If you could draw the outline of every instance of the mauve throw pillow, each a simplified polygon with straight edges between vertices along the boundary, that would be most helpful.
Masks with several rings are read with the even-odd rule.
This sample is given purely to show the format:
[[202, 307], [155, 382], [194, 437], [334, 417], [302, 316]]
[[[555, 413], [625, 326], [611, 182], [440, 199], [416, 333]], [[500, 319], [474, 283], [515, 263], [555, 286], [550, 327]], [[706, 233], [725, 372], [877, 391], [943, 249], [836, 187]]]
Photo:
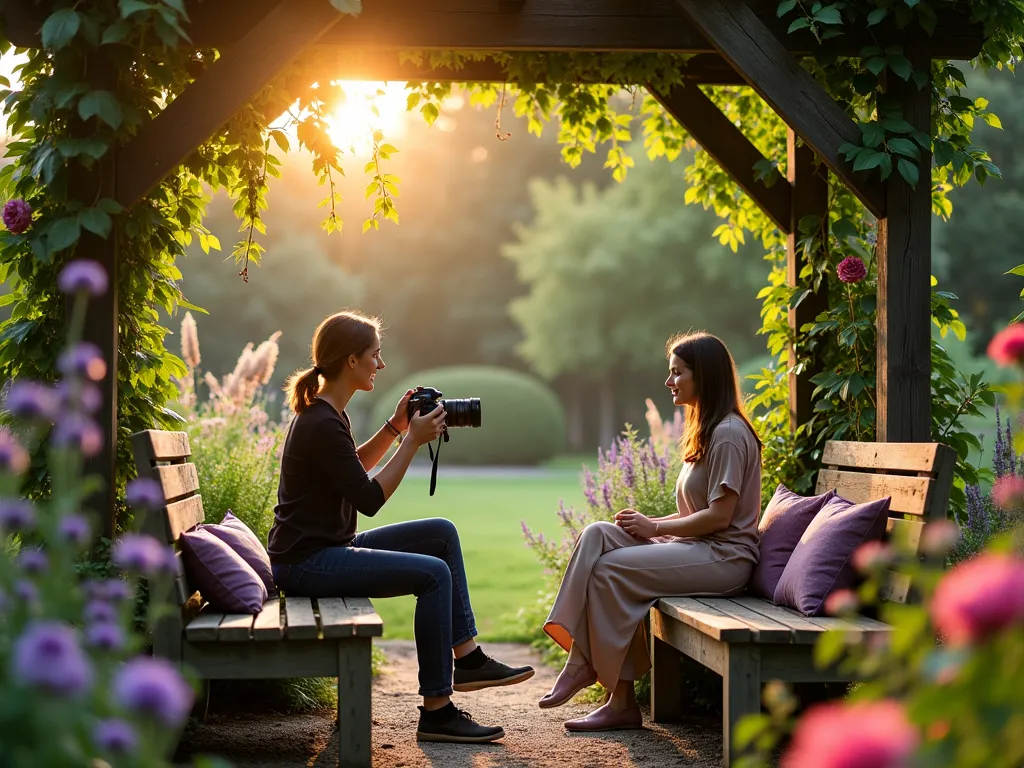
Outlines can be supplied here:
[[860, 504], [855, 504], [835, 494], [821, 509], [807, 528], [793, 552], [776, 587], [774, 598], [775, 603], [793, 608], [808, 616], [822, 615], [825, 600], [833, 591], [854, 586], [858, 577], [850, 559], [856, 549], [867, 541], [879, 540], [884, 536], [891, 497]]
[[804, 497], [779, 484], [758, 524], [760, 558], [748, 584], [749, 592], [770, 600], [774, 598], [776, 587], [788, 562], [800, 539], [823, 505], [835, 495], [834, 491], [815, 496]]
[[204, 528], [198, 528], [182, 533], [179, 540], [186, 572], [190, 587], [197, 589], [213, 608], [223, 612], [255, 615], [259, 613], [268, 596], [266, 586], [253, 569], [225, 542]]
[[219, 524], [205, 524], [198, 527], [207, 530], [229, 545], [256, 573], [261, 579], [270, 595], [277, 595], [278, 591], [274, 581], [268, 553], [253, 531], [229, 510]]

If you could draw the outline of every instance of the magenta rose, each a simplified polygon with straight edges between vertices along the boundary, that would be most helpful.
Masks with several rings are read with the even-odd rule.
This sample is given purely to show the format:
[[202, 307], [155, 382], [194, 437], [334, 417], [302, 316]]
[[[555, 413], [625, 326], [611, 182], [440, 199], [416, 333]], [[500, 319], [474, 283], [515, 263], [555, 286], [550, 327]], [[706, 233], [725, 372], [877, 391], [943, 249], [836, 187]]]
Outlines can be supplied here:
[[942, 578], [932, 598], [930, 609], [932, 619], [938, 633], [950, 646], [961, 646], [979, 642], [1004, 629], [1024, 623], [1024, 560], [1004, 553], [987, 552], [957, 566]]
[[840, 280], [845, 283], [854, 283], [859, 282], [867, 276], [867, 269], [863, 261], [859, 257], [851, 256], [842, 260], [837, 267], [837, 274]]
[[1000, 331], [991, 341], [986, 352], [990, 358], [1002, 366], [1008, 366], [1024, 362], [1024, 324], [1015, 323]]
[[798, 722], [790, 747], [782, 761], [782, 768], [900, 768], [907, 765], [919, 742], [919, 733], [909, 721], [901, 704], [892, 700], [850, 704], [832, 703], [814, 707]]

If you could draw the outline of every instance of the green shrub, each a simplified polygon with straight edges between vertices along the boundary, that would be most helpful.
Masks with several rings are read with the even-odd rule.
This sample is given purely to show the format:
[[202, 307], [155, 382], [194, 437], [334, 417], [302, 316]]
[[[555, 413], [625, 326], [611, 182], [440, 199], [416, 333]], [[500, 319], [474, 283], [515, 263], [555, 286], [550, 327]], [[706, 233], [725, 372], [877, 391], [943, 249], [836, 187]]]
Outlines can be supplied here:
[[395, 405], [406, 390], [419, 385], [435, 387], [443, 392], [445, 398], [480, 397], [482, 407], [482, 423], [479, 429], [457, 429], [451, 431], [451, 440], [442, 448], [442, 463], [474, 465], [535, 465], [552, 458], [563, 449], [565, 434], [565, 418], [563, 409], [556, 395], [539, 380], [514, 371], [493, 367], [468, 366], [441, 368], [418, 372], [396, 383], [394, 388], [378, 396], [373, 411], [373, 425], [378, 426], [393, 413]]

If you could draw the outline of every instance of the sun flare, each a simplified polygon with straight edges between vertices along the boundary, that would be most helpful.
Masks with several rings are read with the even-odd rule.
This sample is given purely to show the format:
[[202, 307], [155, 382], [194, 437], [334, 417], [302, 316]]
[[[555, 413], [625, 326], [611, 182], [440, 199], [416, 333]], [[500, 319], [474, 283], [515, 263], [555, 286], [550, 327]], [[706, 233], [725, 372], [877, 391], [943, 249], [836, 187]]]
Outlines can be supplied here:
[[390, 82], [346, 81], [337, 83], [344, 92], [344, 98], [328, 119], [329, 125], [328, 132], [336, 147], [343, 151], [359, 156], [370, 155], [373, 133], [378, 130], [382, 132], [387, 142], [405, 134], [407, 93], [403, 83]]

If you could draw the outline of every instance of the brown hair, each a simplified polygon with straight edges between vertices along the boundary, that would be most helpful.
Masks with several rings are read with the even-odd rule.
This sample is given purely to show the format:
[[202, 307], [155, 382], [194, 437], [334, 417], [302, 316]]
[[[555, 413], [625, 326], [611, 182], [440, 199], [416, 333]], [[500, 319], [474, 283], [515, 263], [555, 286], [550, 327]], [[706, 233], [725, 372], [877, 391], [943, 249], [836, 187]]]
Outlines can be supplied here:
[[697, 402], [695, 406], [688, 406], [680, 445], [683, 461], [693, 463], [701, 461], [705, 457], [714, 430], [720, 422], [730, 414], [735, 414], [747, 425], [760, 449], [761, 443], [745, 411], [735, 363], [725, 344], [719, 338], [704, 332], [675, 335], [666, 344], [666, 357], [677, 355], [692, 370]]
[[339, 374], [350, 355], [361, 356], [375, 343], [375, 335], [380, 333], [380, 319], [352, 310], [347, 310], [332, 315], [323, 320], [314, 333], [311, 346], [313, 367], [293, 373], [284, 386], [292, 412], [301, 413], [313, 403], [319, 390], [319, 377], [330, 378]]

